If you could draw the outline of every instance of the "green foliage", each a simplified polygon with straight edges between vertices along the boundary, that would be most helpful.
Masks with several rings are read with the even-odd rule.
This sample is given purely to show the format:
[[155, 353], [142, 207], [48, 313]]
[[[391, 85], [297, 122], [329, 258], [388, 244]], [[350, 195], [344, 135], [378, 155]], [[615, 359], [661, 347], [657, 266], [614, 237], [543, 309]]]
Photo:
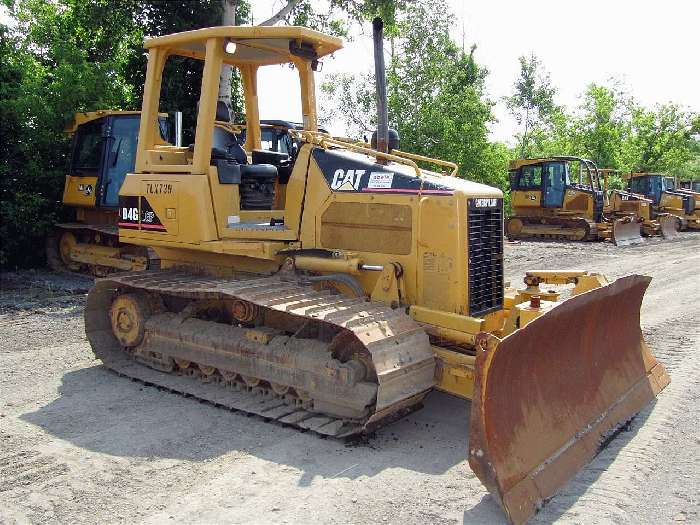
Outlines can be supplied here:
[[554, 102], [554, 98], [556, 91], [550, 84], [549, 75], [542, 68], [540, 60], [533, 53], [529, 59], [524, 56], [519, 57], [520, 67], [520, 76], [515, 82], [513, 95], [505, 98], [506, 105], [518, 124], [523, 126], [523, 132], [518, 138], [521, 157], [531, 156], [532, 144], [541, 141], [541, 136], [551, 124], [559, 109]]
[[633, 107], [630, 125], [631, 133], [624, 149], [625, 162], [633, 171], [643, 171], [666, 172], [672, 175], [678, 175], [687, 169], [686, 164], [696, 158], [693, 149], [698, 143], [692, 136], [700, 133], [700, 122], [697, 115], [693, 115], [685, 112], [678, 106], [674, 104], [663, 104], [651, 109], [640, 107]]
[[[451, 18], [444, 2], [413, 2], [411, 9], [396, 14], [396, 34], [389, 38], [390, 58], [387, 64], [387, 89], [390, 126], [398, 131], [401, 139], [401, 149], [431, 157], [451, 160], [459, 164], [461, 176], [505, 188], [507, 181], [506, 168], [509, 153], [504, 146], [491, 144], [488, 140], [488, 124], [494, 120], [492, 109], [493, 103], [486, 97], [484, 84], [488, 72], [475, 61], [475, 46], [466, 52], [457, 46], [449, 37]], [[357, 138], [369, 136], [376, 125], [376, 116], [373, 73], [368, 72], [357, 77], [345, 74], [333, 76], [321, 86], [324, 122], [342, 121], [346, 124], [350, 136]]]
[[0, 194], [2, 201], [0, 235], [3, 241], [0, 250], [0, 266], [33, 266], [43, 261], [43, 236], [50, 226], [62, 213], [58, 205], [63, 185], [68, 146], [68, 141], [62, 130], [74, 111], [109, 107], [120, 108], [130, 103], [133, 98], [132, 88], [119, 73], [126, 60], [128, 29], [126, 10], [113, 9], [104, 1], [88, 3], [77, 0], [66, 1], [61, 4], [36, 0], [22, 0], [10, 5], [18, 26], [12, 31], [0, 25], [0, 75], [2, 90], [0, 101], [1, 128], [4, 132], [0, 154]]
[[[689, 178], [698, 176], [699, 152], [700, 117], [673, 104], [658, 105], [653, 108], [646, 108], [640, 105], [616, 84], [609, 86], [590, 84], [584, 94], [581, 104], [571, 114], [558, 107], [550, 116], [550, 125], [533, 134], [528, 151], [530, 156], [543, 156], [561, 154], [576, 155], [592, 159], [599, 167], [627, 171], [656, 171]], [[621, 187], [622, 182], [613, 178], [610, 183], [614, 187]]]

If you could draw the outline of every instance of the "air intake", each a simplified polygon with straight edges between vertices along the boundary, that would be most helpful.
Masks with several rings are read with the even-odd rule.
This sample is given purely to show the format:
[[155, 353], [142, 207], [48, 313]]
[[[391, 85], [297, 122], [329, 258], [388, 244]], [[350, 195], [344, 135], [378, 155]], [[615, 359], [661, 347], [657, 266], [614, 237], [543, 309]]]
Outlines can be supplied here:
[[482, 198], [475, 198], [468, 201], [467, 231], [468, 235], [468, 276], [469, 316], [477, 317], [503, 308], [503, 204], [502, 199]]

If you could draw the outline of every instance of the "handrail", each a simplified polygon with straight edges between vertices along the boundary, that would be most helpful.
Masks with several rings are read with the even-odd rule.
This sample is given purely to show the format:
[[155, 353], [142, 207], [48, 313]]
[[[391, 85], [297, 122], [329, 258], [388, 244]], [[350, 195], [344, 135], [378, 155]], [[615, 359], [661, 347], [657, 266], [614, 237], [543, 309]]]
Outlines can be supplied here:
[[297, 135], [303, 138], [306, 142], [318, 144], [323, 147], [330, 145], [336, 145], [347, 149], [352, 150], [372, 156], [376, 158], [382, 158], [396, 162], [400, 164], [406, 165], [414, 169], [418, 178], [423, 179], [422, 173], [418, 165], [410, 159], [405, 158], [392, 154], [382, 152], [354, 143], [336, 139], [325, 133], [319, 132], [314, 132], [306, 130], [289, 130], [293, 135]]
[[321, 139], [320, 145], [324, 147], [328, 144], [340, 146], [363, 153], [376, 158], [382, 158], [396, 162], [411, 167], [415, 170], [417, 177], [422, 180], [423, 176], [420, 168], [416, 163], [409, 159], [393, 154], [381, 152], [374, 149], [361, 146], [357, 144], [334, 139], [329, 137], [325, 137]]
[[414, 160], [431, 163], [440, 166], [451, 168], [451, 172], [448, 176], [455, 177], [458, 171], [459, 167], [456, 163], [449, 161], [442, 160], [429, 157], [413, 153], [406, 152], [396, 149], [391, 150], [394, 154]]
[[[437, 165], [446, 167], [451, 169], [449, 176], [456, 177], [459, 167], [457, 164], [452, 162], [425, 156], [414, 153], [411, 153], [396, 149], [391, 149], [391, 154], [413, 160], [430, 163]], [[368, 143], [364, 142], [341, 139], [336, 137], [335, 140], [339, 140], [345, 143], [352, 144], [363, 147], [373, 149]], [[440, 176], [445, 174], [439, 173]]]

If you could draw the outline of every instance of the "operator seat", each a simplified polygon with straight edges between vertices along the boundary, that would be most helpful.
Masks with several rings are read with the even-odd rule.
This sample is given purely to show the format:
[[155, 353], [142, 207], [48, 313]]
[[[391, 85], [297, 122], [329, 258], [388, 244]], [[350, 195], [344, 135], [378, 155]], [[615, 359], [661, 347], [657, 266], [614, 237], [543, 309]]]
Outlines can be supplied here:
[[[244, 150], [233, 133], [227, 130], [215, 126], [213, 134], [212, 147], [212, 161], [216, 158], [226, 158], [231, 155], [240, 164], [247, 164], [247, 156]], [[215, 121], [230, 123], [231, 120], [229, 108], [222, 100], [217, 102]]]

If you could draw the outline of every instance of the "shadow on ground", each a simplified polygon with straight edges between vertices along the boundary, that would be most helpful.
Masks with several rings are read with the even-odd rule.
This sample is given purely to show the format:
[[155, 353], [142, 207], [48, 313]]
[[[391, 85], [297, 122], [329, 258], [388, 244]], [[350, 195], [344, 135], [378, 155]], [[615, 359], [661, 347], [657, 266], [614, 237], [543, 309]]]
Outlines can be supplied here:
[[385, 469], [397, 467], [432, 474], [441, 474], [465, 459], [468, 439], [469, 403], [437, 392], [428, 397], [425, 408], [383, 429], [363, 443], [350, 443], [301, 432], [237, 412], [233, 412], [146, 386], [119, 376], [99, 366], [66, 372], [59, 388], [59, 397], [35, 411], [21, 415], [22, 420], [37, 425], [52, 435], [85, 449], [114, 456], [131, 457], [166, 458], [191, 461], [205, 461], [236, 451], [242, 451], [276, 463], [289, 465], [304, 471], [300, 484], [319, 476], [326, 478], [372, 476]]
[[[364, 443], [354, 444], [324, 438], [202, 403], [119, 377], [100, 366], [65, 373], [59, 391], [59, 397], [44, 407], [21, 416], [22, 420], [37, 425], [52, 435], [87, 450], [122, 457], [162, 458], [198, 462], [211, 460], [230, 453], [243, 452], [276, 464], [292, 466], [302, 471], [298, 484], [306, 487], [317, 477], [328, 479], [338, 478], [355, 479], [361, 476], [374, 476], [386, 469], [400, 468], [438, 476], [466, 459], [469, 434], [469, 403], [438, 392], [429, 395], [423, 409], [383, 429]], [[631, 439], [652, 410], [648, 407], [636, 420], [631, 431], [621, 433], [612, 443], [612, 449], [594, 460], [595, 467], [579, 474], [534, 520], [539, 523], [549, 523], [563, 516], [567, 511], [615, 458], [615, 452]], [[464, 512], [463, 523], [507, 523], [492, 496], [484, 495], [477, 504]], [[464, 482], [474, 486], [478, 481], [472, 477]]]

